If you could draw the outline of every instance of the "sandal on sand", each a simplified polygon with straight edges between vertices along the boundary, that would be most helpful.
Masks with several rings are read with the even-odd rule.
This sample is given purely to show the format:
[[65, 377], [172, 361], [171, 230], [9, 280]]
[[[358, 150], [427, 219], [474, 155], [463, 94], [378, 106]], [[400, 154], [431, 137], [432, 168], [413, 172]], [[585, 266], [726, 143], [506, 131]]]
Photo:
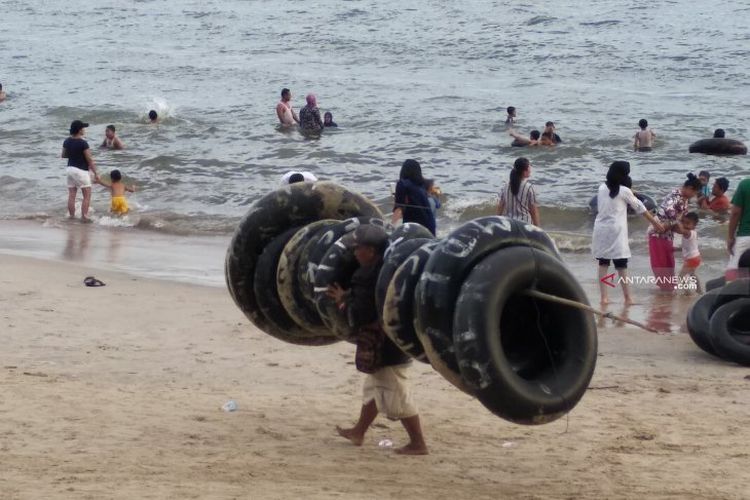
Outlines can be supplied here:
[[105, 286], [105, 283], [98, 279], [92, 276], [89, 276], [84, 279], [83, 283], [87, 286], [92, 287], [96, 287]]

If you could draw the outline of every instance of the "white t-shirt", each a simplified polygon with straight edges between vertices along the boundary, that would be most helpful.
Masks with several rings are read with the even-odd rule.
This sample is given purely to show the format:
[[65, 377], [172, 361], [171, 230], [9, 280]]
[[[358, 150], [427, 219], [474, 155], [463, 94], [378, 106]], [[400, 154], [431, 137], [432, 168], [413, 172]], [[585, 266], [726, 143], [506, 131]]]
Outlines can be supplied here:
[[697, 239], [697, 233], [695, 230], [691, 230], [688, 236], [682, 235], [682, 249], [683, 259], [688, 259], [700, 256]]
[[289, 171], [282, 176], [280, 183], [281, 186], [285, 186], [289, 184], [289, 180], [292, 175], [297, 174], [301, 174], [304, 178], [304, 182], [315, 182], [319, 179], [311, 173], [307, 171]]
[[594, 224], [592, 243], [592, 253], [595, 258], [604, 259], [616, 259], [631, 258], [629, 246], [627, 218], [627, 210], [628, 206], [632, 207], [638, 215], [646, 212], [646, 208], [628, 187], [620, 186], [618, 194], [612, 199], [609, 195], [609, 189], [604, 182], [599, 188], [597, 194], [598, 212]]

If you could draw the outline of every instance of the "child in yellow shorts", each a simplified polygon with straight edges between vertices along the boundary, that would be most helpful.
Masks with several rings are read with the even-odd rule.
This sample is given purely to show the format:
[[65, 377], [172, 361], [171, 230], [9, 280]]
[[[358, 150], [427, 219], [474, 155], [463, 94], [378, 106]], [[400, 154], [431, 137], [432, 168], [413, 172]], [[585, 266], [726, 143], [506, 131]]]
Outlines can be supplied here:
[[120, 215], [125, 215], [130, 210], [125, 195], [125, 191], [135, 193], [135, 185], [125, 185], [122, 181], [122, 176], [120, 171], [116, 169], [110, 172], [110, 176], [111, 182], [107, 183], [106, 181], [100, 180], [100, 184], [103, 185], [109, 189], [112, 197], [110, 210], [113, 214]]

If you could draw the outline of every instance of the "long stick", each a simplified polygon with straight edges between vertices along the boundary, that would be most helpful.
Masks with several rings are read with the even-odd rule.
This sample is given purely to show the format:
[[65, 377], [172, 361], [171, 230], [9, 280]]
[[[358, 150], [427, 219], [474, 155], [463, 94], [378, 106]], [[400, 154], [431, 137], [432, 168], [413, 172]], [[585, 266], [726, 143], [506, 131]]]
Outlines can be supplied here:
[[531, 297], [572, 307], [587, 311], [599, 316], [630, 324], [653, 333], [659, 333], [658, 331], [643, 324], [636, 321], [621, 317], [609, 312], [600, 311], [588, 305], [560, 297], [535, 290], [526, 290], [524, 294]]

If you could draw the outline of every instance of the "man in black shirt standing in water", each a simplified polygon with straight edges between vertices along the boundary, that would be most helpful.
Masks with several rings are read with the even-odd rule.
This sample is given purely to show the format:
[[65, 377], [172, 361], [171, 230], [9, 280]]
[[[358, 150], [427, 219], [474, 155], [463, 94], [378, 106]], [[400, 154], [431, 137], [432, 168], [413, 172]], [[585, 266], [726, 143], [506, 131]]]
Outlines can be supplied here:
[[345, 290], [337, 283], [329, 286], [328, 293], [336, 302], [340, 310], [345, 311], [350, 325], [357, 329], [357, 348], [356, 361], [357, 369], [367, 374], [363, 389], [363, 402], [358, 422], [351, 428], [336, 427], [339, 435], [348, 439], [356, 446], [361, 446], [366, 432], [380, 411], [393, 420], [399, 419], [409, 435], [409, 444], [395, 450], [398, 454], [423, 455], [429, 453], [422, 433], [418, 412], [412, 401], [411, 392], [407, 384], [407, 371], [411, 361], [385, 334], [379, 323], [375, 299], [375, 286], [382, 263], [382, 257], [388, 242], [386, 233], [380, 226], [364, 225], [357, 228], [353, 234], [354, 254], [360, 266], [352, 277], [350, 290]]

